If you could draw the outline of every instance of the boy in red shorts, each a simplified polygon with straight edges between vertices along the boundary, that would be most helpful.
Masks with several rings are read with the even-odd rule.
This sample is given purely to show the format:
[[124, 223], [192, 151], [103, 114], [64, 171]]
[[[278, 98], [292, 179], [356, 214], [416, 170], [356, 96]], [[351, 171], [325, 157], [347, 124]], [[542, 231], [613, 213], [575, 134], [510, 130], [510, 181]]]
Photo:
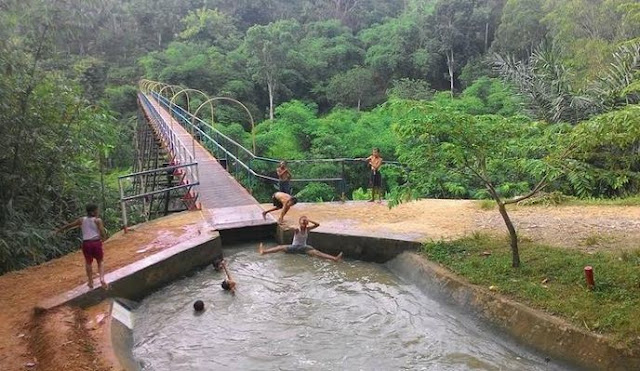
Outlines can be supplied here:
[[93, 288], [93, 278], [92, 263], [94, 258], [97, 262], [101, 284], [104, 289], [109, 288], [104, 278], [103, 255], [102, 241], [107, 237], [103, 222], [99, 217], [99, 211], [97, 206], [93, 204], [86, 205], [87, 216], [78, 219], [58, 229], [55, 233], [60, 233], [70, 229], [81, 227], [83, 241], [82, 245], [82, 249], [85, 260], [85, 267], [88, 280], [88, 284], [89, 288]]

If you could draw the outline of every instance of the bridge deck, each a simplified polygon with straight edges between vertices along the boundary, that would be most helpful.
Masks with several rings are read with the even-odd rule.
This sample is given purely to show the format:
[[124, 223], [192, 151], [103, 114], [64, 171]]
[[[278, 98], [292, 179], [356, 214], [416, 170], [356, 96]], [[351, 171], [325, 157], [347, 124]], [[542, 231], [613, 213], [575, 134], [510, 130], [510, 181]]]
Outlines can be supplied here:
[[[200, 184], [198, 187], [199, 199], [203, 210], [207, 211], [209, 223], [216, 229], [220, 230], [263, 225], [275, 224], [274, 219], [269, 215], [265, 221], [262, 216], [262, 209], [256, 199], [224, 169], [212, 154], [197, 141], [193, 141], [193, 146], [198, 167]], [[152, 106], [164, 121], [170, 125], [172, 129], [187, 146], [191, 147], [192, 135], [175, 120], [171, 116], [167, 110], [151, 97], [147, 96]]]

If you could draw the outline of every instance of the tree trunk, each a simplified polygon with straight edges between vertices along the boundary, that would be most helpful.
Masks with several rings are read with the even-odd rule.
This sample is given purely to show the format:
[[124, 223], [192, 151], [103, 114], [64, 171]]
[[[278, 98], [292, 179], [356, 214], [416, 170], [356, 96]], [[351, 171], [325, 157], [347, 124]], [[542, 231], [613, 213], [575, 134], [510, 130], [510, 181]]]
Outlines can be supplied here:
[[105, 182], [104, 177], [105, 167], [104, 160], [105, 162], [103, 150], [101, 149], [100, 148], [99, 159], [100, 177], [102, 205], [101, 205], [103, 213], [106, 209], [106, 205], [105, 186]]
[[450, 92], [452, 99], [454, 95], [454, 73], [453, 69], [454, 59], [453, 50], [451, 50], [450, 53], [451, 54], [447, 53], [447, 63], [450, 81]]
[[517, 268], [520, 266], [520, 262], [518, 246], [518, 240], [516, 231], [514, 226], [511, 221], [506, 209], [506, 207], [501, 201], [497, 201], [499, 211], [506, 225], [509, 232], [510, 240], [510, 245], [512, 252], [512, 267]]
[[268, 88], [269, 98], [269, 116], [270, 120], [273, 120], [274, 118], [274, 107], [273, 84], [270, 82], [267, 83]]
[[485, 27], [484, 47], [484, 51], [486, 54], [488, 47], [488, 38], [489, 26], [489, 22], [486, 22]]
[[358, 98], [357, 103], [357, 111], [359, 112], [361, 109], [361, 100], [362, 99]]

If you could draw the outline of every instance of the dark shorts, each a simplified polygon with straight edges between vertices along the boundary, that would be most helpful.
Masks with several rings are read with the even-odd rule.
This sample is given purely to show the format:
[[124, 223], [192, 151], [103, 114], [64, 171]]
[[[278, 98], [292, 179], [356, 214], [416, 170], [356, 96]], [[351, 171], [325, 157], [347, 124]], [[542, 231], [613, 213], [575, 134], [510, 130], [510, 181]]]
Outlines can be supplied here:
[[372, 187], [381, 187], [382, 183], [381, 173], [378, 171], [376, 172], [371, 172], [370, 182]]
[[289, 245], [288, 247], [287, 245], [286, 252], [289, 253], [307, 253], [309, 250], [314, 249], [310, 246], [306, 245]]
[[91, 264], [95, 258], [98, 263], [103, 261], [103, 255], [102, 240], [85, 240], [82, 244], [82, 249], [85, 260], [87, 264]]
[[289, 194], [291, 194], [291, 186], [289, 181], [279, 181], [279, 191], [282, 192]]
[[273, 195], [272, 200], [273, 205], [279, 209], [283, 208], [283, 205], [281, 201], [279, 200], [274, 196]]

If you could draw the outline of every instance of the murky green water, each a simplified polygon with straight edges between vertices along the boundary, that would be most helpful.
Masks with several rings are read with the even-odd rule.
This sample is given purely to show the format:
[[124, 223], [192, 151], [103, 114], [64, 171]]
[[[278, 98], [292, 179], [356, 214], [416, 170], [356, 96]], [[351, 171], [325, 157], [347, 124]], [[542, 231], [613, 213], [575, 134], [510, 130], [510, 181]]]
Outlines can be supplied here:
[[[260, 256], [252, 249], [226, 250], [230, 268], [238, 283], [238, 293], [233, 297], [219, 287], [223, 276], [210, 267], [189, 278], [176, 282], [146, 298], [136, 312], [134, 333], [135, 345], [134, 353], [145, 365], [148, 370], [519, 370], [558, 370], [562, 368], [496, 337], [450, 307], [434, 301], [415, 286], [400, 279], [384, 266], [356, 261], [348, 261], [336, 264], [303, 255], [275, 254]], [[205, 301], [206, 311], [200, 315], [193, 314], [192, 303], [198, 299]]]

